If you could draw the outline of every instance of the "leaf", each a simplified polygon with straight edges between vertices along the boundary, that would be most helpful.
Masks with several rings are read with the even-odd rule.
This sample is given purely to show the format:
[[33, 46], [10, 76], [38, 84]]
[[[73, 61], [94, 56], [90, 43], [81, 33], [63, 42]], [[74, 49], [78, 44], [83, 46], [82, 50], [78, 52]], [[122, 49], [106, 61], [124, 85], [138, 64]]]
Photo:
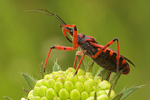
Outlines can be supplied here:
[[121, 93], [117, 95], [111, 100], [120, 100], [123, 95], [123, 93]]
[[100, 75], [101, 71], [102, 73], [102, 68], [99, 68], [95, 75], [95, 77]]
[[57, 60], [54, 64], [53, 69], [53, 71], [57, 71], [61, 70], [60, 65], [57, 64]]
[[117, 81], [120, 77], [122, 73], [122, 71], [121, 71], [117, 73], [110, 79], [110, 83], [114, 82], [112, 81]]
[[110, 71], [108, 70], [103, 69], [101, 72], [102, 81], [103, 80], [109, 79], [108, 78], [108, 77], [110, 73]]
[[126, 98], [131, 94], [137, 89], [143, 86], [135, 86], [130, 88], [129, 88], [125, 90], [122, 92], [120, 92], [124, 94], [123, 95], [120, 100], [124, 100]]
[[87, 67], [87, 72], [92, 72], [93, 70], [94, 63], [93, 61], [90, 65], [90, 66]]
[[8, 100], [12, 100], [12, 99], [6, 96], [2, 96]]
[[121, 71], [117, 73], [110, 79], [109, 83], [110, 82], [112, 85], [113, 83], [112, 89], [115, 89], [115, 87], [122, 73], [122, 71]]
[[22, 73], [22, 75], [31, 89], [33, 89], [35, 85], [35, 81], [36, 82], [33, 78], [26, 74]]

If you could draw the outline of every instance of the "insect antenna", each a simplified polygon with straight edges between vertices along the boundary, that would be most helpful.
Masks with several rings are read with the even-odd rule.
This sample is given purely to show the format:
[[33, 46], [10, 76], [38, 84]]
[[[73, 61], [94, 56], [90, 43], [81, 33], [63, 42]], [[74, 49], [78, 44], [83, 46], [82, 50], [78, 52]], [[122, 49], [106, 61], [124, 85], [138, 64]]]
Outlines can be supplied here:
[[48, 11], [49, 10], [41, 9], [38, 9], [34, 10], [25, 10], [25, 12], [38, 12], [43, 13], [43, 14], [52, 16], [58, 20], [60, 22], [62, 23], [60, 24], [66, 25], [66, 23], [57, 15], [53, 13]]
[[[38, 12], [43, 13], [43, 14], [52, 16], [57, 19], [60, 23], [60, 27], [62, 27], [62, 25], [66, 25], [66, 23], [57, 15], [45, 9], [38, 9], [34, 10], [25, 10], [25, 12]], [[68, 37], [66, 37], [68, 41], [72, 43], [72, 39], [71, 41]], [[67, 28], [71, 30], [71, 28], [67, 27], [65, 28]], [[73, 34], [73, 33], [72, 32], [72, 34]]]

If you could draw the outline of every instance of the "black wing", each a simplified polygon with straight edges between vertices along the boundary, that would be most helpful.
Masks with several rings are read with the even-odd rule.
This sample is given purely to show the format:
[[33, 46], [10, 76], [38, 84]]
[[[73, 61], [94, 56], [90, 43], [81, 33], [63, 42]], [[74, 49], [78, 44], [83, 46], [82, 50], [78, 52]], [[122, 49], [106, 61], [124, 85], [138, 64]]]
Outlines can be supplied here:
[[132, 62], [127, 58], [121, 55], [119, 55], [130, 63], [135, 67], [136, 67], [133, 62]]

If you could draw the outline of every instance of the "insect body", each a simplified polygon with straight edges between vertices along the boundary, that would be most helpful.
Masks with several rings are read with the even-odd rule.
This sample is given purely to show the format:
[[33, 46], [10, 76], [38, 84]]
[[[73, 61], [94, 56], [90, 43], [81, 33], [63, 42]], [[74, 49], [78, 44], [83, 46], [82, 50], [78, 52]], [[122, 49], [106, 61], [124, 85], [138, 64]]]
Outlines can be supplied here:
[[131, 63], [133, 65], [134, 65], [131, 61], [124, 57], [119, 55], [119, 67], [117, 67], [117, 53], [111, 49], [107, 47], [108, 46], [115, 41], [118, 41], [118, 39], [116, 38], [112, 40], [112, 41], [107, 44], [106, 47], [105, 47], [101, 45], [98, 44], [93, 37], [90, 37], [83, 34], [79, 34], [78, 37], [77, 42], [80, 46], [81, 49], [86, 51], [86, 53], [85, 54], [92, 58], [94, 62], [101, 66], [102, 67], [106, 69], [111, 71], [112, 72], [116, 72], [122, 70], [122, 74], [128, 74], [130, 70], [129, 65], [127, 62], [127, 61]]
[[[76, 56], [74, 63], [74, 68], [75, 68], [78, 56], [78, 55], [82, 55], [82, 57], [77, 67], [76, 72], [76, 74], [85, 56], [86, 55], [87, 55], [96, 63], [105, 69], [110, 70], [108, 71], [115, 72], [122, 71], [122, 74], [128, 74], [130, 70], [128, 62], [135, 66], [131, 61], [124, 57], [125, 56], [120, 55], [119, 50], [119, 42], [117, 38], [115, 38], [105, 45], [106, 46], [99, 45], [97, 41], [92, 37], [82, 34], [78, 34], [77, 29], [78, 28], [74, 25], [67, 25], [59, 16], [48, 11], [43, 9], [38, 9], [40, 10], [29, 10], [32, 11], [36, 11], [44, 13], [44, 14], [54, 16], [61, 24], [62, 30], [64, 35], [67, 40], [73, 44], [73, 47], [57, 46], [52, 46], [50, 49], [45, 62], [44, 71], [45, 72], [46, 67], [48, 60], [49, 57], [52, 49], [62, 50], [69, 51], [76, 50], [79, 46], [81, 49], [81, 51], [77, 51]], [[109, 46], [115, 42], [116, 40], [117, 42], [117, 52], [112, 50], [113, 49], [108, 48]], [[73, 39], [71, 40], [67, 37], [67, 32]]]

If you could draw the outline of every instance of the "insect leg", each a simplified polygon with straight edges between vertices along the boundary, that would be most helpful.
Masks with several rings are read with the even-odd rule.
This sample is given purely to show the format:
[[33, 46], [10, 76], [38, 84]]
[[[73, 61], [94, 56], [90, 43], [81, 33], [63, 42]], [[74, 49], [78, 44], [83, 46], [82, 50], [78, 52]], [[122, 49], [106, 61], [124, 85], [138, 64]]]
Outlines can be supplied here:
[[75, 73], [74, 75], [76, 75], [78, 71], [78, 69], [79, 69], [82, 62], [85, 56], [86, 52], [85, 51], [79, 63]]
[[120, 58], [119, 49], [119, 40], [116, 38], [114, 38], [114, 39], [109, 42], [109, 43], [104, 46], [103, 47], [102, 46], [95, 43], [90, 42], [93, 46], [98, 47], [102, 47], [98, 52], [94, 55], [91, 55], [92, 58], [96, 58], [99, 54], [113, 43], [116, 41], [117, 41], [117, 71], [116, 72], [120, 71], [119, 70], [119, 56]]
[[62, 50], [69, 51], [75, 50], [76, 48], [71, 47], [59, 46], [52, 46], [49, 51], [46, 59], [43, 71], [45, 72], [46, 67], [48, 60], [49, 57], [52, 49]]
[[73, 47], [75, 48], [79, 47], [78, 43], [77, 42], [77, 27], [74, 25], [62, 25], [62, 27], [73, 27], [74, 28], [73, 31]]
[[63, 29], [63, 33], [65, 37], [65, 39], [66, 37], [68, 41], [72, 43], [72, 40], [71, 40], [67, 37], [66, 32], [68, 32], [72, 37], [73, 35], [73, 29], [72, 29], [68, 27], [67, 27]]
[[83, 49], [82, 51], [78, 51], [77, 50], [75, 59], [74, 63], [73, 68], [75, 68], [78, 56], [81, 55], [85, 54], [84, 53]]
[[111, 74], [111, 73], [110, 71], [106, 79], [107, 80], [108, 80]]
[[76, 55], [74, 63], [73, 68], [75, 68], [77, 61], [78, 55]]

